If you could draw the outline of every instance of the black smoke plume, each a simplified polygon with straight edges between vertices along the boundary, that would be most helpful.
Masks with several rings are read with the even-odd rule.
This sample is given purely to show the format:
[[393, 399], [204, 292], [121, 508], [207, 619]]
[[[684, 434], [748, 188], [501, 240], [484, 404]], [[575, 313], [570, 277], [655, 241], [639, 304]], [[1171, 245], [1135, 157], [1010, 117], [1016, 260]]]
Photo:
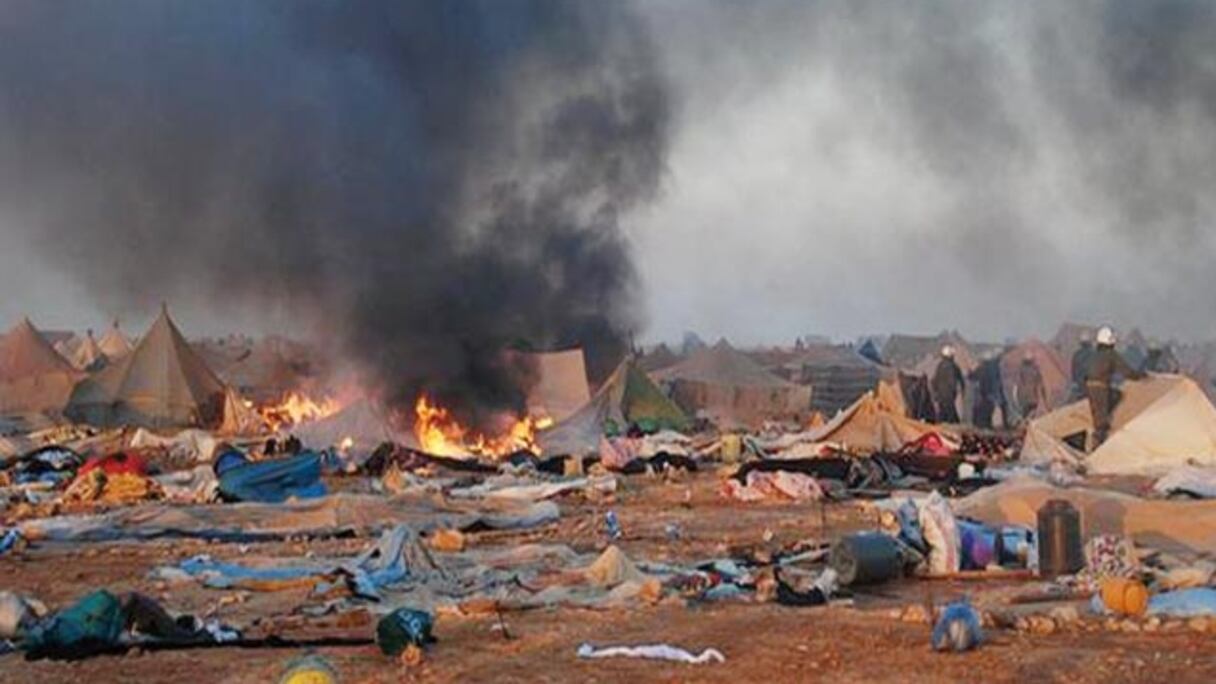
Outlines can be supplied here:
[[497, 352], [510, 345], [585, 345], [597, 370], [614, 360], [635, 320], [636, 277], [619, 223], [623, 213], [655, 196], [667, 151], [669, 107], [647, 30], [623, 3], [589, 1], [89, 0], [10, 0], [0, 5], [0, 199], [9, 222], [31, 232], [43, 252], [88, 287], [108, 309], [146, 312], [162, 299], [213, 308], [263, 306], [307, 319], [320, 338], [336, 340], [390, 399], [405, 402], [423, 388], [470, 410], [519, 405], [518, 373]]

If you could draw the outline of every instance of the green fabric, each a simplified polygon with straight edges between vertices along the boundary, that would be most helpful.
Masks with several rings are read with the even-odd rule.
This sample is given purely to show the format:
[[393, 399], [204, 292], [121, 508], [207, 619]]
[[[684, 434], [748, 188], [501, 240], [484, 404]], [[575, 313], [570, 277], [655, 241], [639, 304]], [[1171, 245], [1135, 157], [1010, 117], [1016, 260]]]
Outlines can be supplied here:
[[116, 596], [105, 590], [99, 590], [84, 597], [68, 608], [61, 611], [30, 634], [30, 649], [56, 657], [69, 657], [86, 655], [89, 651], [113, 645], [117, 642], [124, 628], [124, 617], [121, 602]]
[[687, 429], [691, 421], [678, 406], [662, 393], [637, 365], [631, 363], [627, 370], [624, 394], [621, 403], [621, 411], [629, 422], [637, 424], [644, 432], [651, 432], [666, 429], [681, 431]]

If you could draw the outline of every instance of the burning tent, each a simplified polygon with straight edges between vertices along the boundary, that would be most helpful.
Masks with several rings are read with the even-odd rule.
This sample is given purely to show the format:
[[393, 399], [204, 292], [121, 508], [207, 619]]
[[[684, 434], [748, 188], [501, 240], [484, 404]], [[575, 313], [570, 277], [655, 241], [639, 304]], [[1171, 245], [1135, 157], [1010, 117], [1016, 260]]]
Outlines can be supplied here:
[[647, 431], [670, 429], [679, 431], [687, 429], [691, 422], [681, 409], [661, 392], [632, 358], [626, 358], [614, 371], [587, 404], [565, 420], [538, 434], [537, 441], [544, 454], [584, 453], [597, 450], [602, 436], [624, 430], [629, 424], [637, 424]]
[[81, 382], [73, 393], [66, 411], [73, 419], [97, 425], [136, 425], [153, 428], [194, 425], [209, 426], [218, 424], [221, 420], [225, 393], [224, 385], [186, 341], [169, 316], [166, 308], [162, 308], [161, 314], [131, 353]]
[[317, 419], [280, 430], [281, 436], [294, 435], [310, 448], [319, 449], [341, 446], [364, 454], [371, 451], [384, 442], [401, 442], [401, 436], [393, 427], [387, 414], [373, 405], [369, 399], [358, 399], [337, 412]]
[[0, 339], [0, 414], [34, 413], [59, 411], [64, 408], [80, 375], [51, 345], [34, 327], [27, 317]]
[[808, 412], [811, 398], [811, 388], [802, 387], [775, 376], [729, 345], [724, 339], [711, 347], [693, 352], [688, 358], [672, 367], [657, 372], [652, 376], [662, 384], [670, 386], [672, 399], [685, 411], [709, 418], [724, 427], [755, 426], [767, 419], [781, 419], [796, 418]]
[[217, 371], [220, 377], [228, 384], [238, 389], [243, 395], [259, 401], [278, 398], [298, 389], [308, 365], [307, 361], [302, 359], [303, 353], [293, 349], [287, 340], [275, 337], [268, 337], [259, 341], [233, 361]]

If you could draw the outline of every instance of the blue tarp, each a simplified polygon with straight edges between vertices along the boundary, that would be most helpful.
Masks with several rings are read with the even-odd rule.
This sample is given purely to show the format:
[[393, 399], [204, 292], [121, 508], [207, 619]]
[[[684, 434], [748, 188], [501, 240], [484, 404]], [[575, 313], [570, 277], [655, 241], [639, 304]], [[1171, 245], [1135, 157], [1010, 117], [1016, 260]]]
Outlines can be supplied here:
[[307, 452], [291, 458], [247, 463], [230, 467], [220, 476], [219, 489], [222, 498], [231, 501], [270, 503], [280, 503], [294, 497], [302, 499], [321, 497], [327, 493], [321, 478], [321, 458], [319, 454]]

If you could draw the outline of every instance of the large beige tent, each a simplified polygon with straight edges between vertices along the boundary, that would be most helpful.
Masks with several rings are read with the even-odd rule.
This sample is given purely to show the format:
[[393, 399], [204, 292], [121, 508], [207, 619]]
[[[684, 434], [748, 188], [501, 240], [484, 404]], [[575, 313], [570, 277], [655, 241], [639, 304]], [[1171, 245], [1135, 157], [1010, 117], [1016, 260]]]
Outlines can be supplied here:
[[313, 421], [279, 430], [282, 436], [293, 435], [300, 439], [307, 448], [324, 449], [341, 445], [348, 440], [352, 450], [361, 453], [369, 453], [385, 442], [403, 442], [417, 447], [412, 436], [399, 434], [392, 425], [387, 413], [367, 399], [358, 399], [335, 414]]
[[0, 339], [0, 414], [10, 414], [60, 411], [64, 408], [80, 375], [33, 326], [26, 317]]
[[626, 358], [614, 371], [589, 401], [576, 412], [538, 435], [538, 442], [545, 455], [588, 453], [597, 450], [601, 438], [608, 432], [625, 430], [631, 423], [655, 430], [662, 429], [685, 430], [691, 422], [676, 404], [666, 397], [644, 372], [634, 359]]
[[675, 366], [655, 372], [651, 377], [671, 388], [670, 395], [684, 411], [713, 420], [722, 427], [755, 426], [768, 419], [801, 419], [810, 409], [811, 389], [791, 383], [772, 374], [722, 340], [712, 347], [698, 350]]
[[162, 309], [161, 314], [131, 353], [80, 383], [69, 402], [67, 413], [75, 419], [98, 425], [136, 425], [154, 428], [191, 425], [216, 425], [221, 421], [225, 390], [224, 385], [190, 346], [171, 320], [166, 309]]
[[527, 395], [527, 407], [530, 413], [537, 416], [545, 416], [559, 422], [567, 418], [589, 402], [591, 394], [588, 384], [584, 355], [581, 348], [560, 351], [524, 354], [535, 373], [535, 381]]
[[1105, 443], [1087, 455], [1064, 440], [1079, 443], [1091, 435], [1093, 427], [1088, 401], [1076, 402], [1033, 421], [1029, 424], [1021, 458], [1025, 461], [1035, 463], [1061, 461], [1085, 465], [1091, 473], [1156, 475], [1188, 462], [1204, 465], [1216, 465], [1216, 409], [1193, 380], [1179, 375], [1154, 375], [1145, 380], [1127, 382], [1122, 386], [1123, 398], [1113, 413], [1111, 433]]

